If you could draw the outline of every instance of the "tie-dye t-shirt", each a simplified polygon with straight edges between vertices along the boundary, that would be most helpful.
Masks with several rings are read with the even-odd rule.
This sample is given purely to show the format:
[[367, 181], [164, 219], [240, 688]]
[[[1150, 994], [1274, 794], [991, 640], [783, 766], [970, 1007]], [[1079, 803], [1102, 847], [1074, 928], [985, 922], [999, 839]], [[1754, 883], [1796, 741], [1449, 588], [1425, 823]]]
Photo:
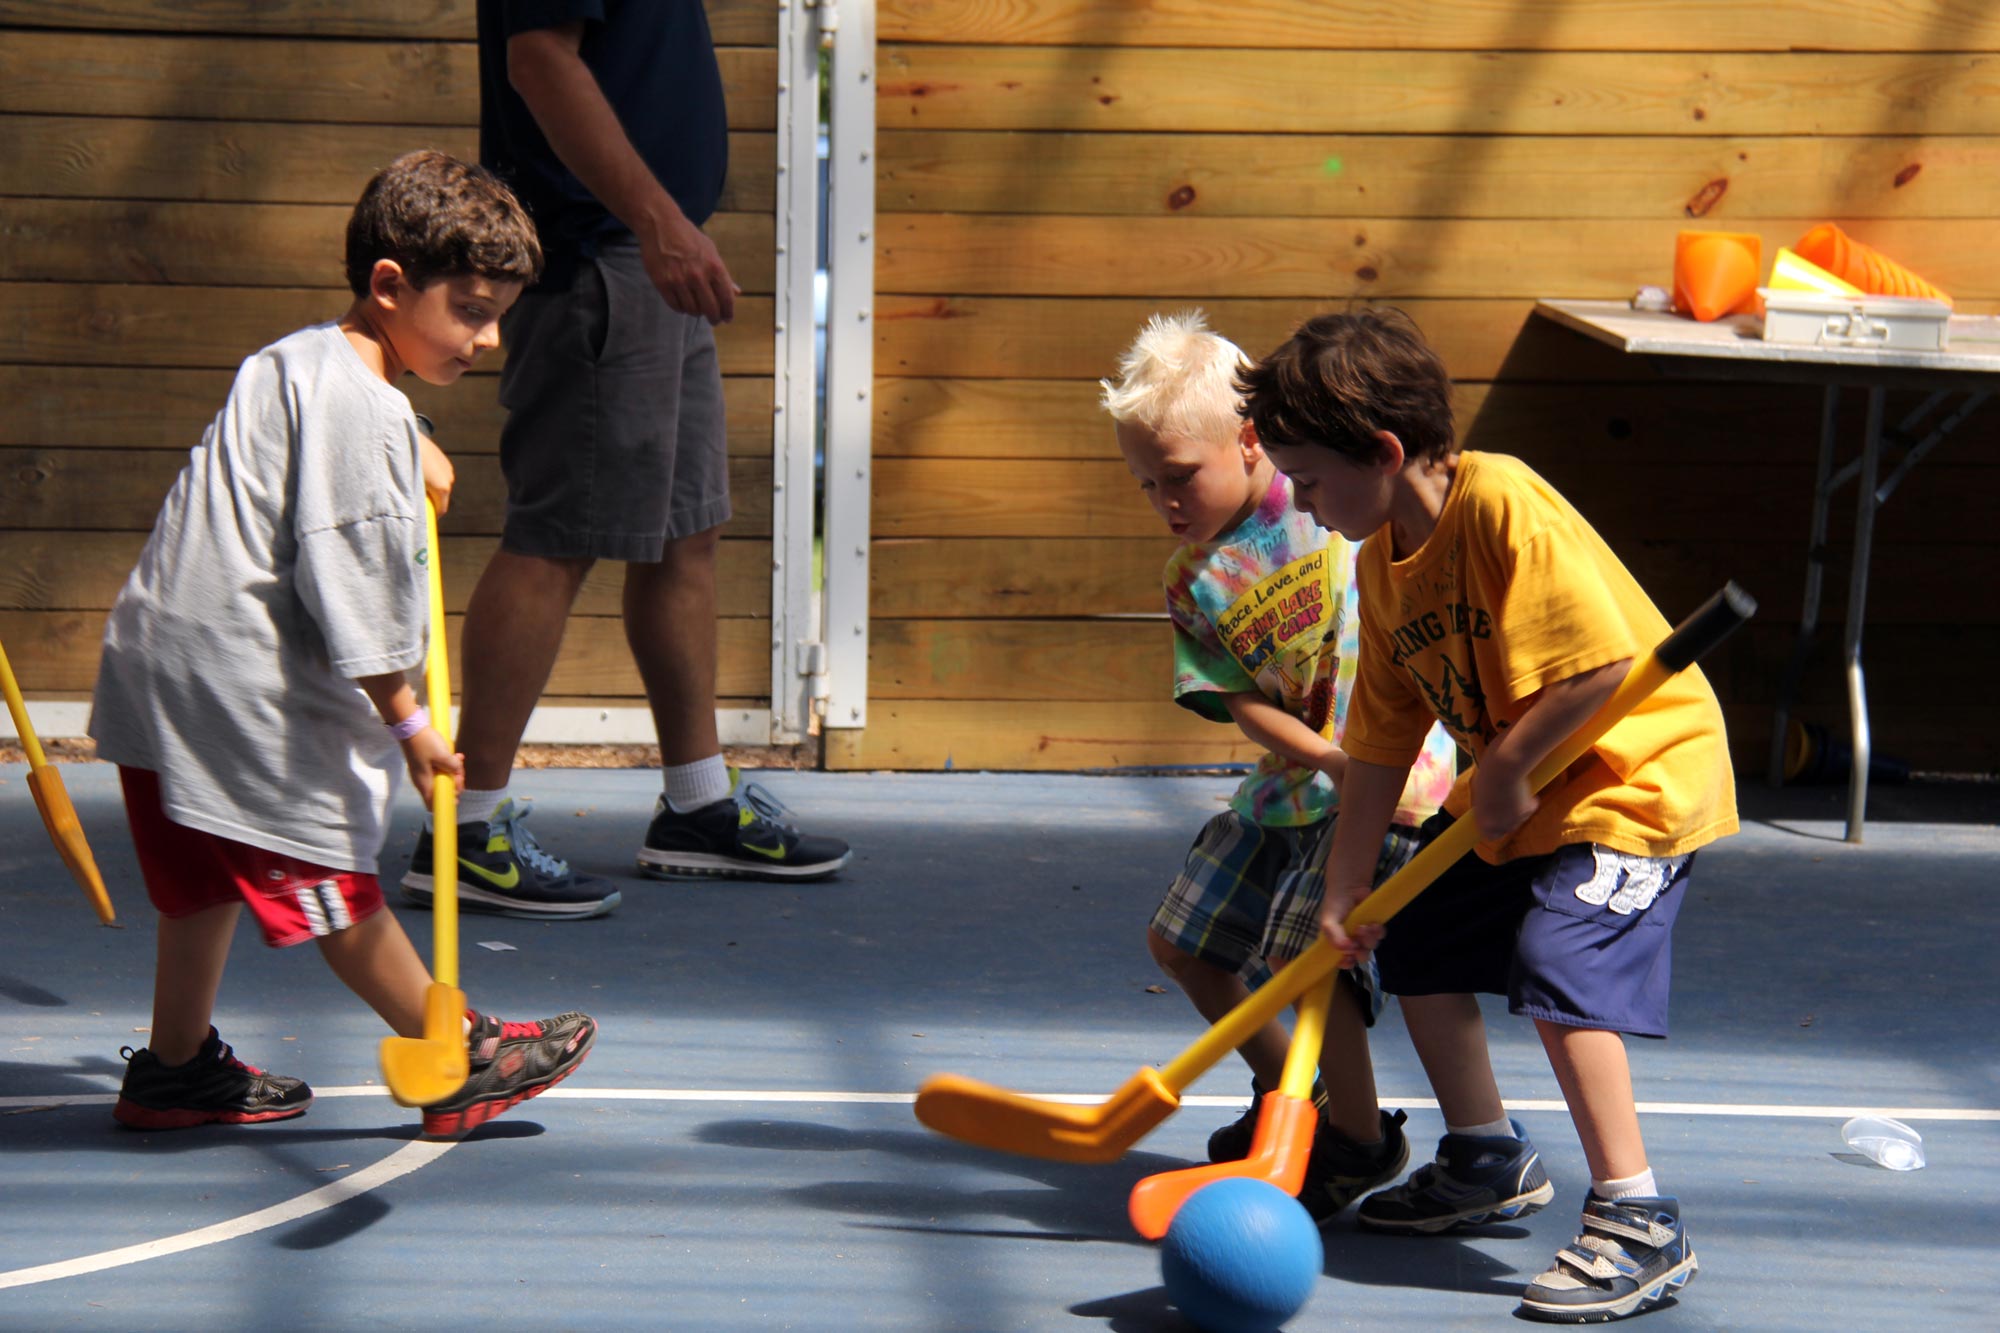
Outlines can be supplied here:
[[[1357, 547], [1294, 507], [1290, 481], [1278, 473], [1258, 508], [1236, 528], [1209, 542], [1184, 544], [1169, 558], [1163, 576], [1169, 615], [1175, 628], [1175, 701], [1212, 720], [1232, 723], [1223, 695], [1257, 691], [1335, 742], [1342, 734], [1357, 663], [1359, 617], [1354, 568]], [[1308, 824], [1325, 816], [1337, 802], [1331, 781], [1319, 771], [1266, 752], [1230, 802], [1242, 817], [1265, 826], [1287, 827]], [[1395, 818], [1402, 823], [1419, 824], [1441, 805], [1454, 778], [1456, 746], [1444, 729], [1434, 727], [1413, 767]]]

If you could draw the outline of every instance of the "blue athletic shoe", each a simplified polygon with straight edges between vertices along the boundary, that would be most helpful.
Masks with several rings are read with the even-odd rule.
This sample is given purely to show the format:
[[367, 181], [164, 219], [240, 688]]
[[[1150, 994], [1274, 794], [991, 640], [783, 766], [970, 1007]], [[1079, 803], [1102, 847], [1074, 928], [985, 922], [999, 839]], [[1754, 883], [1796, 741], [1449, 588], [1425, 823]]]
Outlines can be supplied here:
[[1362, 1225], [1373, 1230], [1417, 1234], [1429, 1234], [1529, 1216], [1551, 1201], [1555, 1192], [1533, 1146], [1518, 1122], [1511, 1122], [1519, 1137], [1481, 1137], [1447, 1134], [1441, 1138], [1434, 1161], [1419, 1168], [1404, 1184], [1371, 1195], [1361, 1205], [1357, 1215]]
[[1583, 1209], [1580, 1234], [1557, 1255], [1551, 1267], [1525, 1288], [1519, 1313], [1539, 1320], [1568, 1323], [1604, 1322], [1640, 1313], [1676, 1293], [1692, 1279], [1699, 1267], [1674, 1197], [1631, 1197], [1613, 1202], [1591, 1197]]

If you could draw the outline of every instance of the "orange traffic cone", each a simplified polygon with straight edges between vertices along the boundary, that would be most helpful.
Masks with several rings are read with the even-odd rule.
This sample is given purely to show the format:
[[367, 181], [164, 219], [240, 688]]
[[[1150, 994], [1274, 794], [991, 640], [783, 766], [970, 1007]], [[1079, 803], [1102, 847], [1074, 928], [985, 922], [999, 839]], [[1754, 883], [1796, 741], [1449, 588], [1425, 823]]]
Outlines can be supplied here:
[[1681, 230], [1676, 237], [1673, 301], [1674, 309], [1704, 322], [1752, 308], [1761, 264], [1761, 238], [1755, 234]]
[[1868, 293], [1939, 300], [1950, 304], [1951, 298], [1939, 288], [1868, 246], [1849, 237], [1836, 225], [1829, 223], [1816, 226], [1803, 237], [1795, 248], [1801, 257]]

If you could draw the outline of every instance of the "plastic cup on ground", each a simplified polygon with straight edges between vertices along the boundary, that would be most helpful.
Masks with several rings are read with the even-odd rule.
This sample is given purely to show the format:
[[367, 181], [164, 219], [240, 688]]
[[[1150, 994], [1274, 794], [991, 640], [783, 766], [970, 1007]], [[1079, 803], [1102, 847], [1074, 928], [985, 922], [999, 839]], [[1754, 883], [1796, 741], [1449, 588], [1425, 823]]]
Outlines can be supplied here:
[[1866, 1115], [1850, 1119], [1842, 1126], [1842, 1137], [1850, 1148], [1877, 1164], [1894, 1171], [1913, 1171], [1925, 1166], [1925, 1158], [1920, 1135], [1908, 1125], [1889, 1117]]

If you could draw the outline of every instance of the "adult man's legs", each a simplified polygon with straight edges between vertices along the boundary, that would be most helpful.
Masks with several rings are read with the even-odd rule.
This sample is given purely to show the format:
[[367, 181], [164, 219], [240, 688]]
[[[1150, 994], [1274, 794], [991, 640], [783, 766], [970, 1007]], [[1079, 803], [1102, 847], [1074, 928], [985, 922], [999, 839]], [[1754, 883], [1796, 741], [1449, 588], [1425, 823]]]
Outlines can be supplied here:
[[659, 739], [666, 788], [637, 857], [641, 871], [663, 877], [702, 876], [816, 878], [835, 872], [848, 861], [848, 845], [836, 839], [802, 834], [781, 819], [781, 807], [753, 785], [734, 792], [722, 756], [716, 721], [718, 629], [717, 559], [720, 529], [713, 527], [690, 536], [667, 540], [658, 563], [628, 563], [622, 598], [626, 636], [647, 693]]
[[[466, 756], [466, 788], [460, 803], [458, 897], [467, 910], [543, 919], [592, 917], [612, 910], [621, 896], [605, 879], [575, 874], [565, 863], [544, 853], [521, 823], [528, 811], [505, 795], [520, 741], [557, 658], [570, 608], [593, 562], [587, 559], [552, 559], [502, 550], [491, 559], [468, 603], [460, 650], [462, 701], [455, 747]], [[430, 831], [425, 829], [403, 881], [406, 897], [422, 906], [430, 903], [434, 880]]]
[[664, 768], [687, 765], [722, 753], [716, 720], [718, 637], [717, 559], [720, 529], [712, 529], [666, 543], [659, 563], [628, 563], [623, 591], [624, 629], [653, 714]]

